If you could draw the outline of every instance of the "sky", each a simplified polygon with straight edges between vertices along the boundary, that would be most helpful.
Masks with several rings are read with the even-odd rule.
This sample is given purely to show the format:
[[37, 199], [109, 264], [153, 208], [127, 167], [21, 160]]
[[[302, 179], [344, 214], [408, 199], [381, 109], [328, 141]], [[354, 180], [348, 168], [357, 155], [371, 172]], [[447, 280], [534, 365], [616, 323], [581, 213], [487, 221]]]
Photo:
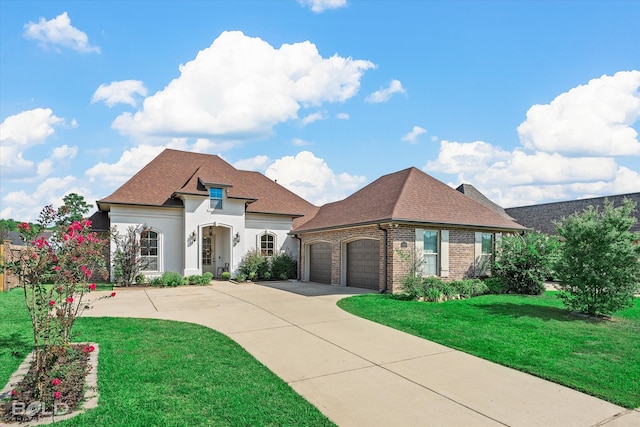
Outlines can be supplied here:
[[61, 205], [63, 196], [74, 191], [92, 203], [110, 194], [166, 148], [215, 154], [240, 169], [259, 171], [316, 205], [340, 200], [384, 175], [414, 166], [453, 187], [469, 183], [503, 208], [640, 191], [640, 1], [406, 1], [402, 0], [112, 1], [50, 1], [0, 0], [0, 218], [32, 221], [46, 204]]

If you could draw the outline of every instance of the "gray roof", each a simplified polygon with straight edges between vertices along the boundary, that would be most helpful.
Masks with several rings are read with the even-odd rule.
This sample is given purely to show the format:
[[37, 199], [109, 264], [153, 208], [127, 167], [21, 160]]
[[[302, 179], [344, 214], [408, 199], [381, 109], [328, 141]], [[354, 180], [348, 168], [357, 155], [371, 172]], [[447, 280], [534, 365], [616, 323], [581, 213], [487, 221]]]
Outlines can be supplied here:
[[489, 199], [472, 185], [470, 184], [462, 184], [455, 189], [467, 196], [484, 206], [490, 209], [504, 217], [510, 220], [515, 220], [514, 218], [507, 214], [503, 208]]
[[532, 228], [537, 231], [549, 234], [557, 234], [555, 222], [569, 216], [574, 213], [580, 213], [590, 206], [601, 209], [604, 205], [605, 200], [609, 200], [616, 207], [620, 206], [625, 198], [630, 199], [636, 203], [636, 209], [632, 214], [638, 219], [630, 230], [636, 232], [640, 231], [640, 193], [631, 193], [627, 194], [615, 195], [610, 196], [575, 200], [519, 207], [509, 208], [505, 209], [506, 213], [514, 218], [519, 223], [527, 227]]

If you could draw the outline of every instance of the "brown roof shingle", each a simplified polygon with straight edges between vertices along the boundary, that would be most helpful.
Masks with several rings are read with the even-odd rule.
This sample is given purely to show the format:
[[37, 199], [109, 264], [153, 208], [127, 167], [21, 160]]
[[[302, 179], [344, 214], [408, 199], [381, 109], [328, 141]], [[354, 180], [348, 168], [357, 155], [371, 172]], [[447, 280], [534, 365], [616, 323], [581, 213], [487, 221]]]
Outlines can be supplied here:
[[525, 230], [523, 226], [502, 216], [414, 167], [383, 176], [342, 201], [332, 203], [322, 206], [314, 217], [295, 230], [300, 232], [390, 221], [442, 224], [511, 230]]
[[250, 203], [247, 208], [247, 212], [293, 215], [313, 215], [318, 208], [260, 173], [256, 172], [238, 170], [216, 155], [186, 152], [170, 149], [166, 149], [112, 194], [97, 202], [101, 210], [105, 210], [109, 204], [125, 204], [167, 207], [182, 207], [182, 202], [177, 196], [181, 194], [199, 195], [208, 198], [208, 192], [204, 184], [216, 184], [227, 187], [227, 195], [231, 198], [245, 199]]

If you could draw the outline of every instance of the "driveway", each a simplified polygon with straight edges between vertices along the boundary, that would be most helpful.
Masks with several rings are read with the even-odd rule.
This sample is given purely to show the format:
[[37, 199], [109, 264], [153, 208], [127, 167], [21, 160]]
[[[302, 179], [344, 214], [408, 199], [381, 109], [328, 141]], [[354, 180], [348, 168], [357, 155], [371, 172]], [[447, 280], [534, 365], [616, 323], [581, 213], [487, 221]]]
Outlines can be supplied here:
[[338, 299], [369, 291], [358, 289], [299, 282], [271, 282], [267, 284], [235, 284], [228, 282], [215, 282], [210, 287], [138, 288], [118, 290], [116, 299], [99, 301], [85, 315], [168, 319], [196, 323], [220, 331], [233, 339], [340, 426], [565, 426], [599, 426], [616, 427], [640, 425], [640, 410], [632, 411], [570, 389], [348, 314], [336, 306]]

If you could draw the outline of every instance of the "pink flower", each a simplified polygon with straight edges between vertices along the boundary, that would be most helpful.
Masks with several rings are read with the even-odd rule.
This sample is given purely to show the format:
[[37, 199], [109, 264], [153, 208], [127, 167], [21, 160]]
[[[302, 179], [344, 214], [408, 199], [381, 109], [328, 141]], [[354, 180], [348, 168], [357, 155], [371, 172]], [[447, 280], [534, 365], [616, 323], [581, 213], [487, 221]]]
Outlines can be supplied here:
[[116, 295], [116, 292], [112, 292], [110, 296], [113, 297], [117, 296]]
[[53, 267], [53, 270], [57, 272], [58, 271], [60, 271], [61, 267], [58, 265], [57, 265]]
[[74, 300], [73, 297], [69, 297], [64, 300], [68, 303], [73, 303]]
[[38, 241], [32, 242], [38, 247], [36, 248], [41, 249], [46, 246], [47, 246], [48, 248], [49, 244], [44, 236], [37, 240]]
[[92, 285], [91, 283], [88, 287], [89, 290], [91, 291], [95, 291], [96, 289], [96, 285], [94, 282]]
[[54, 400], [55, 399], [60, 399], [61, 397], [61, 392], [59, 391], [57, 391], [53, 393]]
[[84, 347], [83, 350], [84, 353], [89, 353], [95, 351], [95, 347], [92, 345], [88, 345]]
[[18, 229], [26, 231], [30, 230], [29, 229], [29, 224], [26, 222], [22, 222], [22, 223], [17, 225]]
[[58, 286], [57, 289], [57, 290], [60, 294], [63, 290], [63, 287], [62, 286]]
[[54, 300], [50, 300], [48, 304], [50, 305], [48, 306], [54, 306], [56, 302]]
[[11, 390], [11, 395], [13, 396], [17, 395], [17, 391], [15, 390]]
[[54, 380], [53, 378], [52, 385], [54, 386], [58, 386], [56, 385], [60, 384], [61, 380], [57, 378], [55, 378]]

